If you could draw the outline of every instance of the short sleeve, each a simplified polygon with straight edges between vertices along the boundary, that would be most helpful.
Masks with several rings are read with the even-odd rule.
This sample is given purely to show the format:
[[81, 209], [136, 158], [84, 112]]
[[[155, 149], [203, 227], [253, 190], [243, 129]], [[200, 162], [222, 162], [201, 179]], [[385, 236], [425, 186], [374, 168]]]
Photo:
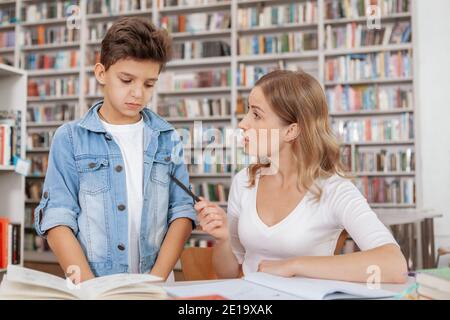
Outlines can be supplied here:
[[335, 181], [329, 184], [326, 196], [329, 197], [329, 210], [333, 213], [337, 223], [346, 230], [361, 250], [369, 250], [387, 244], [394, 244], [398, 245], [391, 233], [383, 223], [378, 218], [376, 214], [370, 207], [365, 198], [352, 182], [346, 179], [338, 177]]
[[230, 190], [227, 213], [229, 231], [230, 235], [230, 241], [232, 250], [239, 264], [243, 263], [245, 252], [245, 250], [240, 241], [238, 232], [238, 228], [239, 218], [241, 211], [240, 192], [243, 187], [243, 183], [245, 182], [246, 169], [241, 170], [233, 179]]

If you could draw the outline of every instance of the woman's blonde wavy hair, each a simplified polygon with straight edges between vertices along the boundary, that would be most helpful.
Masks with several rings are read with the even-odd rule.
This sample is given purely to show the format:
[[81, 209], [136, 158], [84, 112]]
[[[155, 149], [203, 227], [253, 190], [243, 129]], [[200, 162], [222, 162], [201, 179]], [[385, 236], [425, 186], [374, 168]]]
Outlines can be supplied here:
[[[296, 72], [284, 70], [276, 70], [265, 75], [257, 81], [255, 85], [262, 89], [264, 95], [272, 109], [286, 125], [297, 123], [299, 127], [299, 135], [292, 143], [295, 158], [298, 165], [298, 187], [302, 190], [308, 190], [313, 194], [316, 200], [320, 200], [322, 189], [316, 184], [316, 179], [329, 177], [335, 174], [345, 177], [345, 171], [340, 159], [339, 145], [330, 128], [327, 104], [323, 89], [317, 80], [310, 75], [302, 71]], [[249, 187], [254, 186], [257, 173], [262, 168], [271, 165], [258, 162], [249, 166], [248, 170], [249, 176]]]

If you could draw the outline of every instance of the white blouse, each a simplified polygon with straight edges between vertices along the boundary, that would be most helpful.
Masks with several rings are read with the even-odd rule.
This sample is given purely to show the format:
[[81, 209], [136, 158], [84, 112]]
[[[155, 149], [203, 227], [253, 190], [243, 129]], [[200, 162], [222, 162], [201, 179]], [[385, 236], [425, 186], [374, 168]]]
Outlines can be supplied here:
[[233, 252], [239, 263], [243, 265], [244, 274], [256, 271], [261, 260], [276, 260], [302, 256], [333, 256], [338, 239], [342, 231], [346, 230], [361, 250], [367, 250], [387, 244], [397, 244], [390, 232], [380, 221], [358, 189], [347, 179], [335, 175], [329, 178], [319, 181], [322, 191], [321, 201], [316, 201], [311, 193], [307, 192], [291, 213], [280, 222], [269, 227], [259, 217], [256, 207], [256, 196], [259, 179], [257, 175], [254, 187], [248, 188], [248, 171], [246, 167], [234, 177], [231, 187], [228, 204], [228, 221], [231, 245]]

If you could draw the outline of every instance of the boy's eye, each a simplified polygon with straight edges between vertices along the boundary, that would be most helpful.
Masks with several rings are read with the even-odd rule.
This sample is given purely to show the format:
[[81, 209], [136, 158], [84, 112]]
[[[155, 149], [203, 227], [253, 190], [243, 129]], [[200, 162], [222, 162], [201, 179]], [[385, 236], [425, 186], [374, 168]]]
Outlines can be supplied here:
[[145, 87], [148, 88], [152, 88], [153, 86], [153, 84], [146, 84]]
[[131, 80], [125, 79], [121, 79], [122, 82], [127, 84], [131, 83]]

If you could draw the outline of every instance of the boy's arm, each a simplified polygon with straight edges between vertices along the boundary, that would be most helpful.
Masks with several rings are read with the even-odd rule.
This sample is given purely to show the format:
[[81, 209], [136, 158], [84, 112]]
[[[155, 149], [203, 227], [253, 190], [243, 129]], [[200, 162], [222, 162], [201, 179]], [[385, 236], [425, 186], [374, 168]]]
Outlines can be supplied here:
[[[159, 252], [158, 257], [151, 271], [151, 274], [157, 275], [166, 279], [174, 267], [184, 247], [184, 245], [192, 230], [196, 225], [196, 214], [193, 199], [183, 190], [170, 179], [169, 186], [169, 197], [168, 220], [169, 227], [166, 235]], [[173, 140], [176, 144], [171, 155], [173, 166], [171, 173], [186, 186], [189, 186], [189, 177], [186, 166], [184, 162], [183, 149], [178, 135], [175, 130]]]
[[65, 226], [58, 226], [47, 231], [47, 239], [50, 247], [56, 256], [66, 276], [70, 276], [71, 280], [76, 284], [91, 279], [95, 277], [90, 268], [84, 253], [78, 241], [74, 235], [71, 229]]
[[79, 179], [74, 157], [71, 130], [68, 125], [64, 125], [55, 132], [52, 142], [49, 158], [48, 167], [43, 188], [42, 198], [34, 213], [35, 224], [35, 228], [38, 235], [48, 239], [49, 245], [54, 252], [64, 272], [69, 273], [74, 271], [66, 269], [69, 265], [79, 265], [81, 272], [81, 280], [85, 280], [93, 276], [81, 247], [75, 236], [78, 232], [78, 227], [77, 218], [80, 211], [78, 198], [79, 186]]
[[184, 245], [191, 233], [192, 229], [192, 221], [187, 218], [179, 218], [172, 222], [170, 225], [166, 236], [161, 247], [158, 257], [150, 273], [157, 276], [167, 279], [168, 276], [173, 269], [182, 252]]

